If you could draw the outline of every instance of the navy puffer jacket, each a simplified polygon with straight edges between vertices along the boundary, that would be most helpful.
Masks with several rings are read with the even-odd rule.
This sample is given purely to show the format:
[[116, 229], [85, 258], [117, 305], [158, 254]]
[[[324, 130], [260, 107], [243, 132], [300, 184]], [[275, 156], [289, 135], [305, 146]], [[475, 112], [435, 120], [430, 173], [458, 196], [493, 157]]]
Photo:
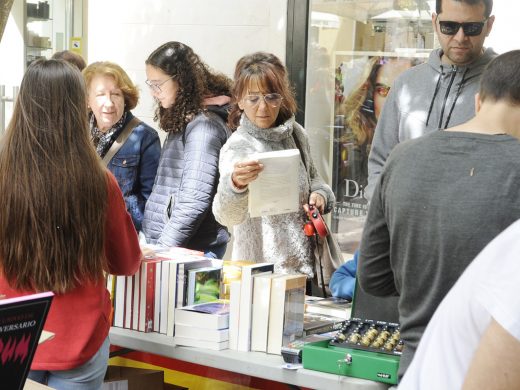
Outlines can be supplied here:
[[222, 117], [209, 109], [197, 115], [187, 126], [183, 132], [170, 132], [164, 144], [157, 174], [152, 192], [147, 202], [143, 222], [143, 230], [148, 243], [166, 246], [177, 246], [204, 251], [211, 246], [229, 242], [229, 233], [225, 227], [216, 222], [212, 212], [212, 205], [219, 178], [218, 165], [220, 150], [231, 134]]

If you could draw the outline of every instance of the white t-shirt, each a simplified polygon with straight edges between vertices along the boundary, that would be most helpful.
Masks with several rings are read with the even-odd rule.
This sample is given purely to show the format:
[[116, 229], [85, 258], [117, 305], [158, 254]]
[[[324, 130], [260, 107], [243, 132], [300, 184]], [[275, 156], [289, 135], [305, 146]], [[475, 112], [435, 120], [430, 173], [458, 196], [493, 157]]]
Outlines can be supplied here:
[[460, 389], [473, 356], [483, 334], [493, 318], [516, 339], [520, 340], [520, 220], [514, 223], [498, 236], [477, 256], [443, 300], [426, 328], [412, 362], [399, 385], [399, 390]]

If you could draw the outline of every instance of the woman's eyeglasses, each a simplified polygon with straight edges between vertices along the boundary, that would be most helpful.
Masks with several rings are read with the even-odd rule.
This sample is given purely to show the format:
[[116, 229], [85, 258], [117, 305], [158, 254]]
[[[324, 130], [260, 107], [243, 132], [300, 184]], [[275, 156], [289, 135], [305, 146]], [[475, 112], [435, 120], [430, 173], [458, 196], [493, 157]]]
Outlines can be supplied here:
[[256, 107], [260, 102], [262, 98], [264, 100], [265, 104], [273, 108], [279, 107], [283, 99], [281, 95], [277, 93], [271, 93], [267, 94], [261, 94], [247, 95], [242, 99], [245, 105], [251, 107]]
[[161, 82], [152, 82], [148, 80], [145, 80], [145, 82], [150, 89], [155, 93], [161, 93], [162, 91], [160, 87], [169, 80], [175, 78], [175, 76], [172, 76]]
[[485, 23], [486, 23], [487, 19], [481, 22], [466, 22], [462, 23], [451, 21], [439, 21], [440, 31], [443, 34], [452, 36], [457, 34], [460, 28], [462, 27], [465, 36], [479, 36], [482, 32]]
[[377, 94], [383, 97], [387, 97], [391, 88], [391, 87], [385, 84], [380, 83], [376, 83], [374, 89]]

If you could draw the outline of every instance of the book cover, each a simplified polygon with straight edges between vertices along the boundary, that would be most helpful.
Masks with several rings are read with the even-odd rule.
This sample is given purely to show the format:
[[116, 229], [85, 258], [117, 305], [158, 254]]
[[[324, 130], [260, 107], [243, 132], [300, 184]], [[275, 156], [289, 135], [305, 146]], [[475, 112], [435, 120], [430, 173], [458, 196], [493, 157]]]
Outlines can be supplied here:
[[251, 218], [295, 212], [300, 210], [298, 181], [300, 162], [300, 154], [298, 149], [290, 149], [261, 153], [256, 153], [250, 157], [264, 164], [264, 168], [256, 180], [252, 181], [249, 185], [249, 191], [248, 210]]
[[211, 266], [212, 266], [212, 260], [207, 258], [202, 257], [196, 260], [186, 261], [181, 262], [178, 264], [177, 281], [177, 288], [176, 307], [182, 307], [187, 305], [188, 274], [189, 270]]
[[267, 347], [268, 330], [271, 290], [271, 282], [273, 278], [283, 276], [279, 274], [262, 274], [254, 276], [253, 293], [253, 299], [251, 331], [251, 351], [267, 352]]
[[240, 351], [250, 351], [251, 333], [252, 304], [253, 284], [253, 276], [268, 273], [273, 273], [274, 267], [273, 263], [258, 263], [242, 267], [241, 283], [240, 302], [239, 320], [238, 349]]
[[222, 274], [222, 266], [215, 266], [213, 267], [206, 267], [194, 269], [188, 271], [187, 304], [190, 305], [218, 300], [220, 295], [220, 286]]
[[221, 286], [221, 290], [220, 299], [230, 299], [230, 287], [232, 282], [241, 280], [242, 267], [246, 265], [251, 265], [256, 263], [253, 261], [243, 261], [223, 260], [223, 274]]
[[0, 300], [0, 340], [1, 352], [0, 369], [1, 387], [6, 389], [15, 390], [23, 389], [43, 328], [54, 294], [49, 292], [8, 299]]
[[351, 301], [345, 299], [334, 297], [327, 297], [329, 298], [315, 299], [307, 299], [305, 304], [306, 308], [306, 312], [310, 313], [323, 314], [344, 319], [345, 320], [350, 318], [351, 305]]
[[206, 329], [224, 329], [229, 327], [229, 301], [218, 300], [220, 301], [204, 303], [178, 308], [175, 309], [175, 324], [189, 325]]
[[274, 354], [281, 354], [282, 345], [286, 345], [297, 338], [302, 337], [303, 333], [303, 326], [305, 302], [306, 275], [283, 275], [282, 277], [272, 278], [268, 337], [267, 352]]

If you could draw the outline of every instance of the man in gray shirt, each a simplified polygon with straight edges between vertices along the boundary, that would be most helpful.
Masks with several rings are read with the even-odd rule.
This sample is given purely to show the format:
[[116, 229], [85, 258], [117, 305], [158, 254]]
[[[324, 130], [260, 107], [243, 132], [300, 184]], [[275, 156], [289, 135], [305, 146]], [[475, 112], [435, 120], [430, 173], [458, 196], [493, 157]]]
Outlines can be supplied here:
[[520, 217], [520, 100], [520, 50], [504, 53], [491, 62], [483, 74], [479, 94], [475, 97], [476, 116], [464, 124], [401, 143], [391, 153], [374, 191], [362, 237], [358, 268], [359, 284], [366, 293], [379, 296], [399, 295], [399, 321], [405, 346], [398, 375], [403, 375], [413, 356], [426, 325], [440, 302], [470, 262], [495, 236]]
[[479, 78], [486, 64], [496, 55], [491, 48], [484, 50], [483, 45], [493, 26], [494, 18], [491, 14], [492, 10], [493, 0], [436, 0], [436, 13], [432, 13], [432, 23], [440, 44], [441, 48], [433, 51], [427, 62], [403, 72], [396, 80], [391, 89], [375, 130], [368, 162], [368, 184], [364, 194], [370, 201], [376, 183], [390, 151], [399, 143], [408, 139], [416, 138], [430, 132], [463, 123], [474, 116], [474, 96], [478, 89]]

